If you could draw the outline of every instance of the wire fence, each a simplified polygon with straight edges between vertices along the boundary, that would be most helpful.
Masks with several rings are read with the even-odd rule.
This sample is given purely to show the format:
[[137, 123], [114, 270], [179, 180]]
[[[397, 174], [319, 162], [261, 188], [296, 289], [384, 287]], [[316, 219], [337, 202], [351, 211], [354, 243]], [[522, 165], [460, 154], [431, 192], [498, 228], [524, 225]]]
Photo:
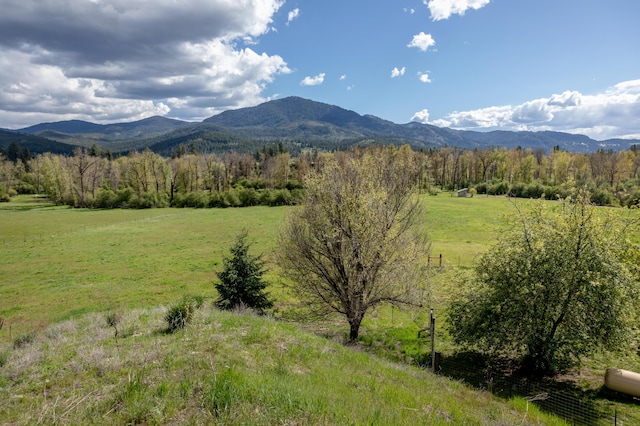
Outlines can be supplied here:
[[520, 397], [544, 411], [555, 415], [574, 425], [609, 425], [622, 426], [640, 425], [640, 399], [609, 390], [604, 387], [590, 392], [579, 388], [574, 383], [547, 379], [534, 379], [520, 375], [501, 360], [491, 360], [474, 353], [462, 353], [448, 356], [439, 356], [439, 363], [436, 367], [436, 373], [465, 383], [479, 389], [486, 390], [500, 397], [507, 398]]

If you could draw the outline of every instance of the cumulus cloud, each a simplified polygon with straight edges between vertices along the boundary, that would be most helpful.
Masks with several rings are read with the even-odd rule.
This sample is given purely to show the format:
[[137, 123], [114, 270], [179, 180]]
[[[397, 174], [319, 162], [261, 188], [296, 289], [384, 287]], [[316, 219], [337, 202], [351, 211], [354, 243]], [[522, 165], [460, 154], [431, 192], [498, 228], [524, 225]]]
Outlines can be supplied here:
[[467, 9], [472, 9], [477, 10], [487, 5], [491, 0], [423, 0], [423, 3], [429, 8], [431, 15], [433, 21], [448, 19], [451, 15], [456, 14], [463, 15]]
[[429, 113], [428, 109], [423, 109], [423, 110], [416, 112], [412, 117], [410, 121], [419, 122], [424, 124], [429, 123]]
[[305, 86], [314, 86], [322, 84], [324, 80], [326, 74], [325, 73], [321, 73], [313, 77], [309, 76], [305, 77], [301, 82], [300, 85]]
[[399, 69], [396, 67], [395, 66], [391, 72], [391, 78], [394, 78], [405, 75], [406, 67], [401, 67], [403, 68]]
[[42, 1], [30, 0], [4, 0], [0, 6], [0, 83], [0, 112], [7, 127], [19, 127], [49, 118], [82, 117], [99, 123], [161, 114], [183, 119], [202, 119], [226, 109], [250, 105], [263, 101], [262, 90], [279, 74], [291, 72], [281, 56], [257, 52], [246, 46], [271, 29], [273, 15], [283, 4], [283, 0], [246, 0], [242, 2], [231, 2], [224, 0], [156, 0], [151, 8], [146, 0], [105, 0], [97, 1], [75, 0]]
[[[544, 98], [528, 101], [518, 105], [495, 106], [469, 111], [451, 113], [441, 119], [435, 120], [430, 123], [438, 126], [469, 130], [517, 130], [540, 131], [549, 130], [580, 134], [584, 134], [598, 140], [613, 138], [639, 138], [640, 132], [640, 79], [620, 83], [600, 93], [586, 95], [576, 91], [567, 91]], [[421, 122], [428, 122], [428, 116], [425, 120], [419, 111], [411, 120]]]
[[342, 80], [346, 80], [347, 76], [348, 75], [344, 74], [340, 76], [339, 79], [339, 80], [344, 81]]
[[299, 16], [300, 12], [299, 8], [296, 8], [294, 9], [288, 13], [287, 25], [290, 23]]
[[427, 51], [428, 49], [436, 44], [431, 34], [425, 34], [423, 31], [418, 34], [413, 36], [412, 41], [406, 47], [415, 47], [423, 51]]
[[418, 75], [421, 82], [426, 83], [431, 83], [431, 80], [428, 72], [418, 72]]

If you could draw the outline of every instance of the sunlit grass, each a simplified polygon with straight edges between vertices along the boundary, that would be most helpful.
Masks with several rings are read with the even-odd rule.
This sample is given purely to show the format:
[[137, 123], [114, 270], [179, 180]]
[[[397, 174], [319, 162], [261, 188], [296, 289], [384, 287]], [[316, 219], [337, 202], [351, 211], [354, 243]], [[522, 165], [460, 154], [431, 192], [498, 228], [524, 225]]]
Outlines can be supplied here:
[[394, 364], [299, 330], [295, 327], [268, 318], [211, 309], [209, 305], [197, 311], [194, 321], [185, 329], [172, 334], [162, 333], [163, 308], [128, 311], [121, 319], [118, 327], [133, 330], [117, 340], [104, 315], [92, 314], [57, 324], [45, 330], [27, 345], [10, 351], [0, 374], [0, 421], [11, 424], [291, 424], [478, 424], [564, 424], [532, 407], [525, 407], [519, 400], [503, 401], [492, 396], [411, 366]]

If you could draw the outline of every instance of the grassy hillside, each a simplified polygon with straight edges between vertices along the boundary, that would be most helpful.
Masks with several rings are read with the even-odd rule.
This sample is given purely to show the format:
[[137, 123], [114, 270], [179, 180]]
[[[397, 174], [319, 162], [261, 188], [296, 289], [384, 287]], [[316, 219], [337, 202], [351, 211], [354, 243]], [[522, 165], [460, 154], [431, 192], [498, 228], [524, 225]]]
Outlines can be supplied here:
[[119, 338], [115, 339], [113, 327], [108, 327], [104, 315], [94, 314], [56, 324], [18, 348], [3, 348], [0, 372], [0, 423], [16, 424], [250, 424], [263, 425], [286, 424], [399, 424], [472, 424], [476, 425], [517, 424], [565, 424], [540, 412], [534, 406], [519, 398], [507, 402], [497, 399], [487, 392], [474, 391], [463, 385], [412, 367], [393, 364], [339, 344], [301, 331], [295, 327], [264, 317], [218, 311], [205, 306], [187, 328], [174, 334], [163, 334], [163, 309], [124, 311], [118, 324]]

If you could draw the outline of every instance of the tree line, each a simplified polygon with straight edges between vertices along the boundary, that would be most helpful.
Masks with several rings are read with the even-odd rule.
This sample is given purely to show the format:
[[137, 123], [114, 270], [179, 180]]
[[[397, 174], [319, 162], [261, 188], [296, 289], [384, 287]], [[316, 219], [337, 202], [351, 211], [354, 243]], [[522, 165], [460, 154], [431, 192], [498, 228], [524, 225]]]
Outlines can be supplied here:
[[[201, 153], [191, 149], [176, 150], [171, 157], [164, 157], [148, 149], [117, 157], [100, 151], [97, 147], [76, 148], [72, 156], [47, 153], [33, 156], [16, 145], [0, 154], [0, 198], [6, 201], [14, 194], [45, 193], [56, 203], [80, 207], [112, 208], [117, 207], [139, 208], [172, 206], [211, 207], [296, 204], [300, 201], [303, 178], [312, 170], [320, 170], [327, 160], [345, 155], [339, 151], [330, 153], [316, 150], [307, 150], [294, 157], [282, 143], [250, 153], [229, 152], [221, 154]], [[587, 188], [595, 205], [632, 206], [640, 203], [640, 152], [636, 145], [625, 151], [600, 150], [589, 154], [564, 151], [556, 147], [549, 154], [540, 149], [508, 149], [496, 147], [468, 150], [450, 147], [414, 151], [408, 146], [388, 149], [402, 150], [407, 164], [406, 172], [415, 186], [425, 192], [436, 193], [441, 190], [472, 189], [472, 193], [492, 195], [511, 195], [516, 197], [558, 199], [572, 194], [576, 188]]]

